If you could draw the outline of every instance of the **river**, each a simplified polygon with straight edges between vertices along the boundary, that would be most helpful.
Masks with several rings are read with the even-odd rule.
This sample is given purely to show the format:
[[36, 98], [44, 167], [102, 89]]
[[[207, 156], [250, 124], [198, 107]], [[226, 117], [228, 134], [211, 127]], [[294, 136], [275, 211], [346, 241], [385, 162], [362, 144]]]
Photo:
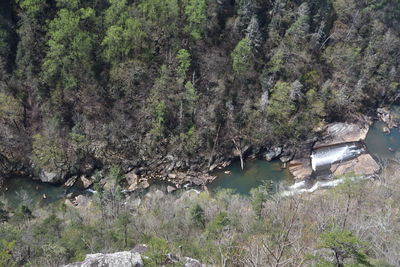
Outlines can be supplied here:
[[[283, 168], [282, 164], [278, 159], [270, 162], [258, 159], [247, 159], [244, 170], [241, 170], [239, 161], [235, 162], [230, 166], [222, 170], [218, 170], [213, 174], [219, 177], [207, 187], [214, 192], [220, 189], [230, 189], [237, 193], [244, 195], [249, 195], [252, 189], [264, 184], [268, 187], [271, 192], [277, 192], [294, 185], [294, 180], [287, 168]], [[22, 204], [32, 208], [43, 206], [60, 201], [65, 198], [65, 194], [74, 189], [68, 189], [50, 184], [44, 183], [27, 178], [20, 178], [16, 177], [6, 181], [3, 188], [8, 188], [1, 192], [0, 199], [8, 208], [14, 208]], [[400, 159], [400, 132], [398, 128], [391, 129], [391, 133], [384, 133], [382, 130], [384, 124], [378, 121], [371, 126], [365, 142], [368, 152], [379, 162], [383, 162], [394, 159]]]
[[[297, 189], [306, 185], [306, 189], [301, 189], [305, 192], [312, 192], [318, 188], [337, 185], [340, 182], [326, 181], [315, 181], [315, 184], [309, 183], [307, 185], [300, 183], [294, 184], [294, 180], [287, 169], [282, 169], [282, 163], [278, 160], [269, 162], [259, 159], [257, 160], [250, 160], [246, 161], [245, 169], [241, 171], [239, 162], [235, 162], [228, 168], [220, 170], [215, 173], [218, 177], [209, 187], [214, 192], [220, 189], [231, 189], [240, 194], [248, 195], [252, 189], [264, 183], [271, 185], [271, 191], [275, 192], [279, 190], [290, 189]], [[383, 128], [385, 124], [376, 120], [370, 128], [366, 138], [365, 143], [367, 150], [378, 163], [382, 163], [396, 159], [400, 159], [400, 133], [399, 128], [391, 129], [390, 133], [384, 133]], [[396, 114], [400, 114], [399, 106], [395, 110]]]

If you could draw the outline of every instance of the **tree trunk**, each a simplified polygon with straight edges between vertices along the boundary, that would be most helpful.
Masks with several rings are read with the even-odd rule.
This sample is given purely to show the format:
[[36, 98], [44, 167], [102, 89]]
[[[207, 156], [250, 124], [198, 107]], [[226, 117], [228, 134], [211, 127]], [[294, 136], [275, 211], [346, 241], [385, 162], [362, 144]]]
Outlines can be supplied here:
[[240, 143], [239, 146], [237, 144], [235, 140], [236, 139], [232, 139], [233, 143], [234, 143], [235, 147], [239, 154], [241, 164], [241, 168], [243, 171], [244, 167], [244, 163], [242, 149]]

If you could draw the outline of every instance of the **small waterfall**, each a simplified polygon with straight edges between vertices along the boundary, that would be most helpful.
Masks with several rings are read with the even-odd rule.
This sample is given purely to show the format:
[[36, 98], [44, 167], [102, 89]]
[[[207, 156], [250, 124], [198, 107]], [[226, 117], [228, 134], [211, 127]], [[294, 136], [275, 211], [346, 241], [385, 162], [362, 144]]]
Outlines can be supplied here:
[[360, 143], [346, 143], [344, 144], [337, 145], [326, 147], [320, 148], [313, 151], [311, 155], [311, 160], [312, 170], [316, 173], [321, 170], [325, 170], [330, 168], [332, 164], [339, 163], [358, 157], [361, 154], [365, 152], [364, 146]]

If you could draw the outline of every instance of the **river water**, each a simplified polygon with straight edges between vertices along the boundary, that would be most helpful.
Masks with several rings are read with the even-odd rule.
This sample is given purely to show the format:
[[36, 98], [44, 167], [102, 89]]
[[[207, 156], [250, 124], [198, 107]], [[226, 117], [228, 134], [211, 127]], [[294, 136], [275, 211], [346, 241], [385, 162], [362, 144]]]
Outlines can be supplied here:
[[[231, 166], [225, 169], [220, 170], [215, 173], [218, 177], [209, 187], [212, 191], [216, 191], [220, 189], [231, 189], [240, 194], [248, 195], [251, 189], [263, 184], [264, 183], [271, 184], [271, 191], [275, 192], [284, 189], [300, 192], [313, 192], [319, 188], [334, 186], [340, 183], [340, 181], [318, 181], [313, 184], [298, 183], [294, 184], [294, 180], [287, 169], [281, 169], [282, 165], [279, 160], [268, 162], [264, 160], [251, 160], [246, 162], [244, 172], [240, 168], [240, 163], [236, 162]], [[377, 121], [370, 128], [365, 141], [366, 149], [380, 164], [392, 160], [396, 160], [400, 161], [400, 133], [399, 128], [391, 129], [390, 133], [384, 133], [382, 129], [385, 125], [384, 123]], [[338, 161], [346, 158], [348, 154], [353, 154], [346, 152], [359, 149], [361, 154], [363, 148], [359, 148], [356, 144], [352, 144], [347, 147], [343, 146], [332, 147], [332, 156]], [[400, 109], [396, 107], [395, 113], [400, 115]], [[322, 159], [319, 166], [323, 166], [325, 164]], [[229, 174], [224, 172], [229, 170]], [[316, 158], [320, 155], [316, 154]]]
[[[287, 168], [283, 168], [282, 163], [278, 160], [268, 162], [264, 160], [254, 159], [248, 159], [245, 164], [245, 168], [242, 172], [239, 162], [235, 162], [230, 166], [222, 170], [218, 170], [213, 174], [219, 177], [207, 187], [214, 192], [220, 189], [230, 189], [237, 193], [244, 195], [248, 195], [252, 189], [264, 184], [271, 192], [275, 192], [300, 186], [300, 184], [294, 184], [294, 180]], [[8, 180], [3, 187], [9, 189], [1, 191], [0, 200], [10, 208], [14, 208], [22, 204], [32, 208], [43, 206], [60, 201], [61, 202], [67, 192], [65, 188], [37, 181], [27, 178], [20, 178], [16, 177]], [[382, 162], [395, 159], [400, 159], [400, 131], [396, 128], [391, 130], [389, 134], [382, 131], [384, 124], [381, 122], [375, 122], [370, 129], [365, 142], [368, 151], [378, 162]], [[304, 190], [312, 191], [315, 186]], [[319, 182], [322, 186], [325, 182]]]

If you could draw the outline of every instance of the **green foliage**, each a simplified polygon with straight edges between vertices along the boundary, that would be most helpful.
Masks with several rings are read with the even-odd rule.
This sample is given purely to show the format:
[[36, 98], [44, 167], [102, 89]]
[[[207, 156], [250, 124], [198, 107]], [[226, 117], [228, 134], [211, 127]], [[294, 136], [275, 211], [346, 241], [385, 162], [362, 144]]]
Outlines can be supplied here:
[[185, 155], [193, 155], [197, 153], [199, 148], [200, 148], [201, 142], [200, 137], [197, 130], [196, 130], [195, 126], [192, 126], [187, 132], [181, 133], [179, 134], [179, 138], [174, 142], [180, 149], [184, 154]]
[[189, 114], [193, 113], [196, 107], [197, 102], [199, 98], [195, 88], [190, 80], [185, 85], [185, 98], [187, 109]]
[[165, 133], [165, 121], [166, 109], [166, 105], [164, 101], [161, 101], [155, 104], [153, 112], [152, 125], [150, 132], [153, 138], [158, 139], [163, 138]]
[[108, 0], [109, 6], [105, 11], [104, 14], [104, 22], [107, 27], [109, 27], [113, 25], [119, 25], [124, 24], [125, 21], [129, 18], [129, 14], [130, 8], [128, 5], [128, 1], [126, 0]]
[[78, 9], [81, 4], [81, 0], [56, 0], [57, 6], [60, 8], [65, 8], [69, 9], [74, 10]]
[[221, 233], [224, 229], [226, 227], [230, 224], [230, 220], [227, 212], [221, 211], [215, 217], [207, 226], [205, 230], [207, 235], [208, 236], [212, 236], [214, 239], [216, 234], [217, 235]]
[[108, 27], [104, 38], [102, 42], [103, 49], [103, 56], [107, 62], [114, 64], [125, 60], [129, 57], [133, 57], [133, 52], [137, 51], [145, 37], [145, 33], [142, 29], [141, 22], [136, 18], [132, 17], [131, 18], [127, 1], [120, 1], [110, 0], [110, 7], [105, 12], [105, 23]]
[[271, 95], [270, 102], [266, 108], [268, 116], [273, 124], [273, 129], [276, 133], [281, 134], [287, 131], [290, 133], [290, 122], [291, 116], [295, 110], [295, 106], [290, 97], [291, 85], [286, 82], [280, 81], [276, 83]]
[[18, 100], [11, 96], [0, 92], [0, 120], [7, 123], [15, 125], [15, 122], [21, 120], [23, 112], [23, 108], [21, 104]]
[[264, 206], [264, 202], [266, 201], [267, 197], [263, 188], [259, 187], [259, 188], [252, 189], [250, 193], [251, 194], [252, 204], [253, 209], [255, 214], [258, 219], [261, 219], [262, 215], [262, 211]]
[[65, 167], [64, 165], [67, 159], [65, 152], [63, 148], [57, 139], [50, 139], [40, 134], [33, 135], [32, 148], [32, 154], [33, 152], [32, 160], [37, 168], [43, 169], [47, 171], [54, 171], [62, 169]]
[[50, 22], [48, 31], [49, 39], [48, 43], [49, 49], [44, 60], [42, 67], [42, 76], [45, 83], [49, 86], [58, 86], [64, 89], [74, 89], [78, 87], [82, 72], [88, 73], [92, 73], [93, 61], [92, 57], [94, 42], [94, 35], [82, 26], [89, 23], [89, 21], [94, 19], [95, 11], [90, 8], [82, 8], [78, 10], [72, 10], [64, 8], [59, 10], [55, 19]]
[[47, 6], [47, 4], [45, 0], [17, 0], [18, 3], [22, 9], [24, 9], [27, 14], [32, 17], [35, 17], [41, 13]]
[[206, 0], [185, 0], [185, 14], [187, 18], [188, 24], [185, 28], [188, 33], [196, 40], [202, 39], [201, 38], [201, 36], [204, 30], [205, 26], [207, 22], [206, 11], [207, 7], [206, 4]]
[[33, 233], [36, 237], [40, 237], [42, 241], [53, 241], [57, 240], [61, 237], [62, 227], [62, 219], [58, 218], [55, 214], [50, 214], [48, 217], [43, 220], [40, 224], [36, 225], [34, 229], [33, 228]]
[[106, 35], [102, 43], [104, 50], [103, 54], [105, 58], [108, 62], [118, 62], [124, 60], [131, 55], [132, 51], [139, 46], [145, 35], [145, 33], [141, 30], [141, 26], [139, 20], [132, 18], [128, 18], [123, 25], [114, 25], [108, 28]]
[[116, 165], [114, 165], [110, 168], [109, 173], [110, 178], [114, 180], [117, 184], [124, 178], [122, 169], [118, 166]]
[[34, 218], [34, 217], [30, 208], [24, 205], [20, 205], [15, 211], [14, 214], [11, 219], [11, 222], [18, 224], [21, 224], [25, 222]]
[[326, 232], [321, 235], [321, 243], [319, 247], [331, 249], [335, 256], [335, 263], [339, 266], [343, 266], [346, 259], [351, 259], [360, 266], [372, 266], [369, 261], [368, 257], [365, 253], [366, 243], [361, 241], [354, 235], [350, 232], [345, 230], [335, 228], [330, 231]]
[[164, 40], [166, 40], [170, 37], [175, 35], [177, 31], [177, 23], [179, 11], [178, 4], [177, 0], [142, 0], [138, 6], [140, 11], [143, 13], [146, 23], [153, 29], [149, 33], [154, 36], [158, 36]]
[[2, 239], [0, 245], [0, 266], [3, 267], [11, 267], [18, 266], [16, 261], [14, 261], [12, 252], [15, 246], [15, 241], [7, 242], [6, 240]]
[[308, 33], [310, 28], [309, 21], [310, 17], [309, 16], [310, 11], [307, 2], [304, 2], [304, 3], [300, 5], [298, 12], [298, 16], [296, 21], [292, 24], [286, 32], [285, 38], [288, 40], [286, 43], [288, 45], [293, 49], [297, 49], [302, 47], [306, 43], [304, 39], [307, 38]]
[[194, 223], [196, 225], [204, 228], [205, 226], [205, 215], [204, 211], [201, 206], [197, 203], [195, 205], [191, 207], [190, 212], [190, 217], [191, 219]]
[[153, 236], [148, 240], [148, 245], [149, 249], [145, 254], [145, 256], [149, 257], [144, 259], [144, 264], [147, 266], [159, 266], [163, 264], [166, 258], [166, 255], [169, 251], [169, 247], [167, 241], [164, 239]]
[[237, 44], [235, 48], [231, 54], [233, 70], [234, 70], [235, 74], [242, 76], [247, 72], [249, 71], [253, 63], [253, 57], [251, 44], [249, 39], [248, 38], [244, 38]]
[[284, 67], [284, 54], [282, 49], [277, 49], [273, 55], [268, 63], [269, 67], [269, 72], [273, 73], [277, 73], [281, 71]]
[[177, 59], [178, 63], [176, 70], [178, 76], [178, 80], [184, 81], [186, 77], [187, 71], [189, 70], [191, 63], [190, 55], [188, 51], [185, 49], [180, 49], [178, 52], [176, 59]]

